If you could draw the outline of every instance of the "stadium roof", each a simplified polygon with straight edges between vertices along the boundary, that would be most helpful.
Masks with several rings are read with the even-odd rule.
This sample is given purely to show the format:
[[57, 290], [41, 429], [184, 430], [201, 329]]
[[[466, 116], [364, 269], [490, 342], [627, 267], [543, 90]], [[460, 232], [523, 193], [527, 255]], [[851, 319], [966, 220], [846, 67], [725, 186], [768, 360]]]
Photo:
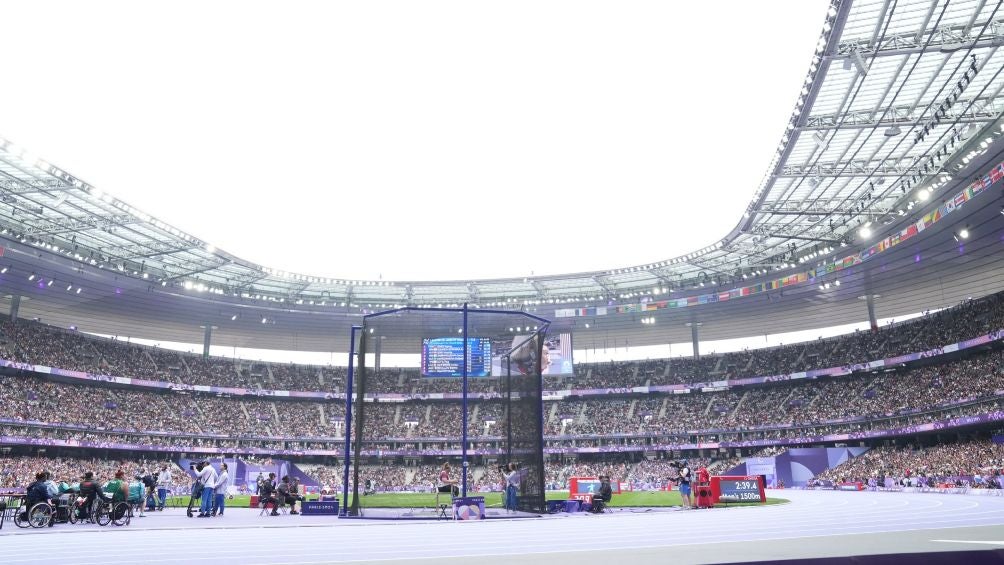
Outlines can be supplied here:
[[[1000, 3], [975, 0], [833, 0], [798, 101], [760, 187], [750, 187], [753, 198], [738, 225], [715, 244], [679, 257], [658, 258], [646, 265], [611, 265], [610, 270], [543, 277], [426, 282], [345, 280], [282, 272], [232, 256], [114, 197], [5, 140], [0, 140], [0, 237], [77, 262], [79, 270], [97, 270], [149, 284], [152, 292], [183, 293], [276, 305], [330, 307], [363, 311], [400, 306], [470, 305], [519, 308], [555, 304], [555, 308], [640, 303], [688, 294], [737, 288], [757, 279], [797, 276], [853, 251], [869, 246], [877, 235], [919, 218], [921, 212], [969, 184], [976, 163], [984, 163], [1002, 130], [1004, 53], [997, 52], [1004, 39], [1004, 17]], [[726, 153], [722, 169], [709, 183], [729, 182]], [[764, 53], [764, 68], [769, 69], [770, 53]], [[728, 148], [728, 132], [723, 132], [723, 147]]]

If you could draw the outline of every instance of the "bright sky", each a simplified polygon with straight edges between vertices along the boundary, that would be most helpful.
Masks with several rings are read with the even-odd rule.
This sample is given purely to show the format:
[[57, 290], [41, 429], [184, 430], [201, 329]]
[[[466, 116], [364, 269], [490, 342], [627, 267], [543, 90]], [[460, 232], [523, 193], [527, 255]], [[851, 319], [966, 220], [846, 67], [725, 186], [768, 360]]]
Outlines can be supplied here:
[[120, 2], [24, 0], [5, 2], [0, 25], [0, 51], [4, 56], [0, 135], [129, 203], [238, 256], [278, 269], [330, 277], [400, 280], [463, 279], [553, 274], [620, 267], [666, 259], [713, 243], [735, 226], [765, 172], [799, 92], [823, 23], [828, 0], [600, 2], [581, 0], [283, 2], [227, 1]]

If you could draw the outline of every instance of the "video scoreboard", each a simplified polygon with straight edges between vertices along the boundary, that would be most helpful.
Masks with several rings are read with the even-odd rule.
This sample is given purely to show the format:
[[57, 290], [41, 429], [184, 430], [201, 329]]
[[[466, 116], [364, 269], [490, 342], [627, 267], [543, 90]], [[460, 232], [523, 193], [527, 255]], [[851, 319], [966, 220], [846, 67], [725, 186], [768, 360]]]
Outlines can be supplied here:
[[[423, 339], [421, 368], [423, 377], [459, 377], [463, 376], [464, 341], [463, 337], [445, 337]], [[485, 377], [490, 376], [491, 366], [491, 344], [489, 338], [473, 337], [467, 337], [467, 364], [469, 377]]]
[[745, 503], [755, 502], [762, 503], [766, 501], [764, 475], [751, 475], [749, 476], [717, 476], [711, 477], [712, 502], [716, 503], [720, 502]]

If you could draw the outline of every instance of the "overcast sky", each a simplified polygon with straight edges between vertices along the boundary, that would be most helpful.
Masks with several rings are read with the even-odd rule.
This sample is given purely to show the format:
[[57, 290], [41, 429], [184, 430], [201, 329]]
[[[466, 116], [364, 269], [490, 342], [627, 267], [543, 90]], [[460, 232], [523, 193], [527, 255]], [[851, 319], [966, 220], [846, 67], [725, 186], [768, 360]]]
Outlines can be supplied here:
[[5, 1], [0, 19], [0, 46], [5, 70], [0, 97], [0, 135], [137, 207], [233, 254], [275, 268], [321, 276], [376, 279], [477, 279], [615, 268], [666, 259], [715, 242], [735, 226], [766, 170], [807, 72], [828, 6], [827, 0], [595, 2], [581, 1], [427, 2], [59, 2]]

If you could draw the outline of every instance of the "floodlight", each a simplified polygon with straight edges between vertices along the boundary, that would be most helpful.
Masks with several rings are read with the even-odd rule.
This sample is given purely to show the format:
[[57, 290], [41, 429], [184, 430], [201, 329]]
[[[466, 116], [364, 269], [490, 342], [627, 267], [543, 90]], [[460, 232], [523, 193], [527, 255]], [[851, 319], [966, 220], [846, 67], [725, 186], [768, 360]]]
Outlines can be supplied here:
[[959, 233], [959, 234], [962, 239], [966, 239], [969, 237], [969, 233], [968, 229], [963, 228]]

